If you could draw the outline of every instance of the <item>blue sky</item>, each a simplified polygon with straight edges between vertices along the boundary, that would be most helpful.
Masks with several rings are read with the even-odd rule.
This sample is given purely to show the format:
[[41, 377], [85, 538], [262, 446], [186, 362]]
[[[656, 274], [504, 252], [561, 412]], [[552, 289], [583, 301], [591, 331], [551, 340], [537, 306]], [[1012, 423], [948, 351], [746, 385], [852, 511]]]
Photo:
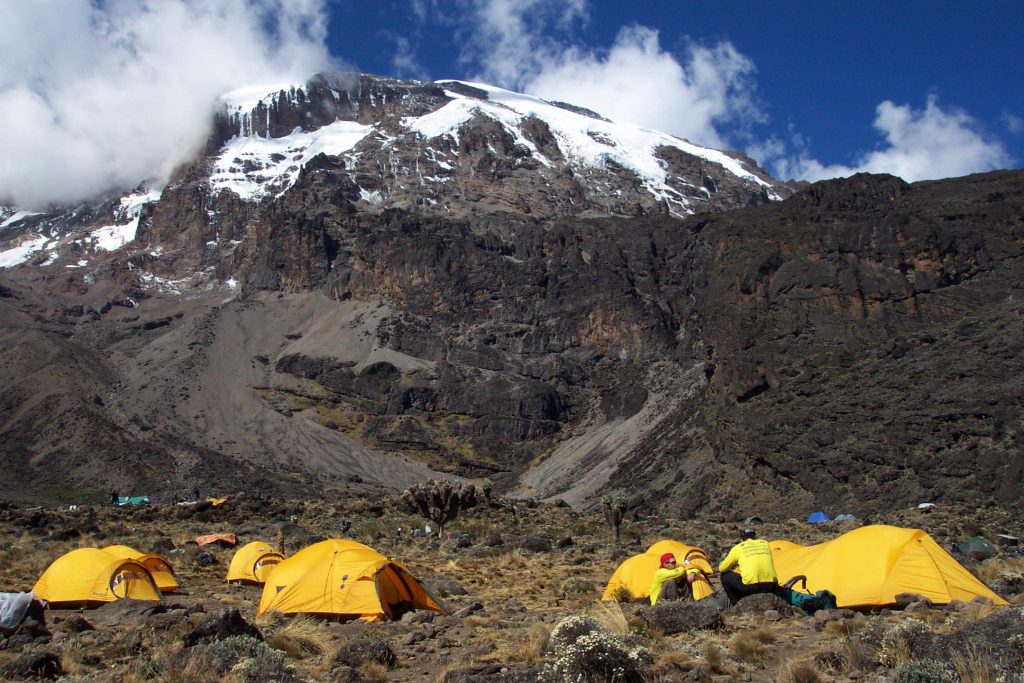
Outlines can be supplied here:
[[102, 191], [134, 187], [144, 180], [164, 181], [203, 148], [218, 96], [245, 85], [300, 83], [316, 72], [339, 67], [404, 78], [477, 80], [550, 99], [578, 103], [613, 119], [636, 123], [715, 148], [744, 150], [778, 178], [822, 179], [865, 171], [894, 173], [911, 182], [1024, 165], [1024, 90], [1020, 49], [1024, 12], [1019, 2], [828, 0], [808, 2], [541, 0], [1, 0], [5, 30], [0, 61], [0, 203], [37, 207], [86, 199]]
[[[1023, 9], [1016, 3], [832, 1], [759, 3], [722, 0], [714, 2], [539, 0], [379, 0], [375, 2], [329, 1], [328, 45], [331, 53], [362, 71], [414, 78], [482, 78], [497, 85], [552, 98], [560, 91], [591, 100], [581, 103], [614, 118], [624, 118], [690, 138], [693, 142], [747, 151], [779, 177], [822, 178], [862, 170], [893, 172], [911, 181], [1021, 165], [1024, 160], [1024, 79], [1021, 75]], [[619, 87], [594, 88], [597, 81], [620, 80]], [[587, 82], [586, 94], [574, 91], [573, 82]], [[698, 92], [680, 85], [702, 79]], [[634, 60], [622, 56], [632, 46]]]

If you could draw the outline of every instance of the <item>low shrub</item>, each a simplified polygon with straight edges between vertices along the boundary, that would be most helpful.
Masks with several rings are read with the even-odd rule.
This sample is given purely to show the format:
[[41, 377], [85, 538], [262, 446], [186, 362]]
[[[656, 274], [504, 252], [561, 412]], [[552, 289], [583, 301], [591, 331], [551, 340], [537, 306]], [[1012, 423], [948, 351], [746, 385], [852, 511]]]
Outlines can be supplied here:
[[957, 683], [960, 679], [949, 666], [942, 662], [931, 659], [913, 659], [898, 666], [895, 671], [895, 683]]
[[930, 651], [932, 636], [930, 628], [925, 622], [915, 619], [906, 619], [897, 623], [882, 636], [878, 658], [880, 663], [887, 667], [894, 667], [916, 659], [922, 654]]
[[556, 680], [568, 683], [581, 683], [613, 681], [617, 683], [640, 683], [644, 680], [643, 669], [654, 663], [647, 649], [641, 646], [628, 644], [624, 639], [605, 630], [591, 617], [575, 615], [561, 621], [552, 632], [549, 642], [550, 660], [546, 668], [547, 673]]
[[561, 592], [567, 594], [587, 594], [595, 592], [595, 585], [591, 580], [581, 577], [571, 576], [562, 583]]

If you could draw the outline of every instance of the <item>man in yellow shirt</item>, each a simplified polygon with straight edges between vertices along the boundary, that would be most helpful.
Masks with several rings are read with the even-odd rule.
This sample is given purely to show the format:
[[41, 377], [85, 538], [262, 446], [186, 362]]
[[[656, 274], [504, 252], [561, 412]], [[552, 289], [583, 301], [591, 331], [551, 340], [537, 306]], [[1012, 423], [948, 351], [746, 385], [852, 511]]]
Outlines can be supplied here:
[[736, 604], [742, 597], [759, 593], [779, 594], [779, 585], [769, 545], [766, 541], [756, 538], [756, 533], [752, 530], [747, 529], [742, 532], [743, 541], [733, 547], [719, 565], [719, 569], [722, 585], [731, 604]]
[[[652, 606], [662, 599], [669, 600], [686, 599], [692, 596], [689, 584], [695, 580], [698, 569], [692, 569], [685, 566], [677, 568], [677, 562], [673, 553], [664, 553], [660, 558], [660, 566], [653, 576], [650, 591], [650, 600]], [[685, 576], [685, 580], [680, 580]]]

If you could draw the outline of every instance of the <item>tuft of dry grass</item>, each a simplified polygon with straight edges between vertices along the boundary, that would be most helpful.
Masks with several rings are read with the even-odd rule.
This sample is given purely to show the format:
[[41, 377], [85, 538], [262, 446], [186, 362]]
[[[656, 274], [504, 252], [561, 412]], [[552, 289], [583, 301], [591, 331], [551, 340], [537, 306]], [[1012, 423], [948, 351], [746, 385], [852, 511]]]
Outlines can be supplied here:
[[990, 585], [1003, 575], [1011, 573], [1024, 574], [1024, 557], [1013, 557], [1015, 558], [997, 559], [992, 559], [977, 565], [973, 568], [973, 573], [982, 581], [988, 585]]
[[300, 659], [310, 656], [329, 653], [335, 647], [334, 640], [322, 621], [309, 616], [301, 615], [285, 619], [269, 615], [262, 615], [256, 618], [255, 623], [262, 633], [268, 645], [293, 657]]
[[789, 661], [782, 669], [777, 678], [777, 683], [820, 683], [823, 679], [819, 671], [815, 668], [814, 664], [806, 660]]
[[165, 674], [165, 679], [172, 683], [215, 683], [221, 679], [220, 675], [210, 669], [209, 663], [201, 651], [191, 652], [181, 667], [170, 667]]
[[825, 633], [830, 636], [837, 637], [849, 637], [866, 626], [867, 622], [866, 618], [861, 614], [852, 619], [839, 619], [827, 622], [824, 629]]
[[371, 681], [379, 681], [383, 682], [388, 680], [388, 669], [383, 665], [377, 662], [364, 662], [358, 669], [360, 675], [362, 680]]
[[657, 660], [654, 668], [658, 670], [675, 670], [684, 671], [693, 668], [695, 660], [684, 652], [680, 650], [670, 650], [661, 654]]
[[972, 645], [968, 645], [967, 652], [953, 651], [951, 658], [952, 664], [963, 683], [995, 683], [998, 679], [998, 673], [987, 659]]
[[553, 627], [541, 621], [533, 621], [528, 628], [516, 629], [509, 629], [500, 634], [494, 634], [494, 649], [483, 656], [476, 659], [480, 662], [519, 662], [531, 664], [542, 662], [545, 658], [551, 632]]
[[845, 665], [845, 672], [856, 671], [868, 671], [874, 666], [875, 662], [874, 657], [867, 647], [857, 639], [850, 639], [845, 642], [845, 647], [843, 651], [843, 661]]
[[472, 614], [464, 619], [464, 624], [474, 628], [493, 628], [497, 626], [499, 622], [495, 616], [476, 614]]
[[724, 657], [721, 649], [714, 643], [710, 641], [705, 641], [701, 650], [701, 654], [709, 671], [720, 674], [725, 672], [725, 666]]
[[83, 662], [86, 653], [84, 648], [80, 641], [76, 639], [68, 639], [62, 643], [59, 649], [59, 656], [62, 668], [66, 674], [75, 675], [86, 673], [87, 669]]
[[592, 617], [603, 627], [610, 632], [620, 636], [626, 636], [630, 634], [630, 629], [627, 617], [623, 611], [621, 605], [617, 602], [612, 602], [596, 601], [586, 612]]
[[529, 628], [524, 631], [518, 641], [519, 647], [517, 653], [519, 657], [513, 657], [514, 660], [529, 663], [538, 663], [543, 661], [549, 641], [552, 628], [550, 625], [538, 621], [531, 624]]
[[769, 646], [777, 640], [776, 634], [764, 628], [740, 632], [733, 635], [729, 642], [730, 653], [736, 658], [746, 662], [762, 663], [772, 658], [772, 651]]
[[999, 608], [992, 603], [988, 602], [969, 602], [960, 613], [962, 623], [971, 623], [984, 620], [992, 616]]

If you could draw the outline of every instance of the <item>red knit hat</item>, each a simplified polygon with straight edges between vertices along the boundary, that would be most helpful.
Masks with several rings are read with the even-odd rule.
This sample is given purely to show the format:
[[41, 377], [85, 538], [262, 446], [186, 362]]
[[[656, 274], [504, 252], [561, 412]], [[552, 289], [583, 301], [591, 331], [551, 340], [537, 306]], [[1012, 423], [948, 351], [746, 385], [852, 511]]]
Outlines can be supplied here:
[[675, 560], [675, 557], [673, 553], [665, 553], [660, 556], [660, 567], [665, 567], [669, 560]]

